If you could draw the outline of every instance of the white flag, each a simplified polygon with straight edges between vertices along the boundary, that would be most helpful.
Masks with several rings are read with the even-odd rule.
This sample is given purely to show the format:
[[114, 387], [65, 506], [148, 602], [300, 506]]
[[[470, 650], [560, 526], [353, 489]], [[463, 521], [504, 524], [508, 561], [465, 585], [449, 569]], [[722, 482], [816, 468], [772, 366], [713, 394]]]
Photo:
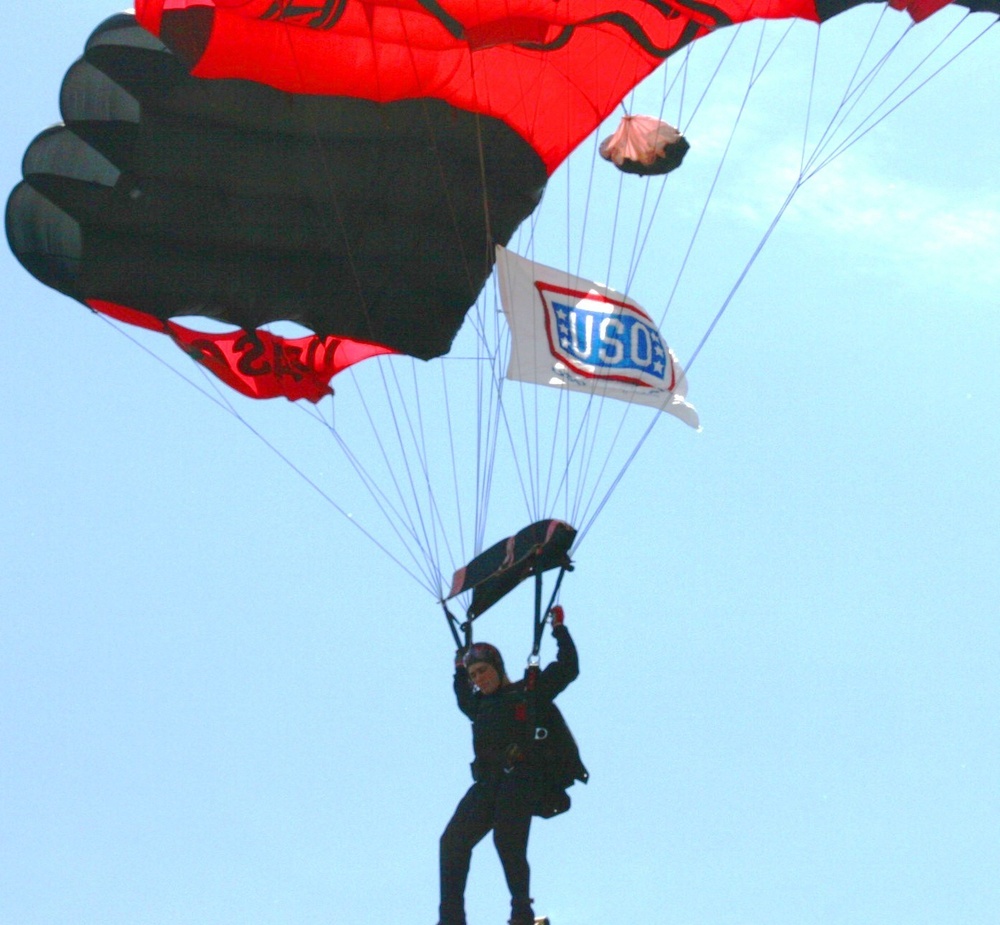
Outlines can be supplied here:
[[502, 303], [512, 335], [512, 350], [506, 378], [547, 385], [648, 405], [673, 414], [694, 428], [700, 427], [696, 409], [686, 401], [686, 380], [682, 367], [645, 311], [634, 301], [606, 287], [533, 262], [498, 246], [496, 263]]

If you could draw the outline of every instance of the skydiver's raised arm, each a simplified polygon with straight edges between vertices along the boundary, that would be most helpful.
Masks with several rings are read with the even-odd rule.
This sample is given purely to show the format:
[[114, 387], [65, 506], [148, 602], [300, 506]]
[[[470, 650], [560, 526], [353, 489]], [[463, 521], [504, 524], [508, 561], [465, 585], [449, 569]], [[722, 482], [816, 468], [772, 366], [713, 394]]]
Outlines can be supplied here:
[[577, 649], [568, 630], [563, 622], [564, 616], [563, 609], [558, 606], [552, 609], [552, 632], [557, 644], [556, 659], [545, 668], [539, 676], [537, 690], [542, 698], [552, 700], [568, 686], [579, 674], [579, 663]]
[[455, 668], [453, 686], [459, 709], [471, 720], [476, 716], [476, 703], [473, 690], [463, 658], [465, 649], [459, 649], [455, 656]]

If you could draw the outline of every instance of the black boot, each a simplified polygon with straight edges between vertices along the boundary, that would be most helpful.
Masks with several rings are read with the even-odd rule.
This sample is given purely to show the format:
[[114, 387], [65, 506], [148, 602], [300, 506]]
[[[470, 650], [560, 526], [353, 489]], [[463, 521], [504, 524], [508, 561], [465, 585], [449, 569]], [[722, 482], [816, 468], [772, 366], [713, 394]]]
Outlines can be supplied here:
[[535, 917], [531, 898], [523, 901], [512, 901], [512, 911], [509, 925], [535, 925]]

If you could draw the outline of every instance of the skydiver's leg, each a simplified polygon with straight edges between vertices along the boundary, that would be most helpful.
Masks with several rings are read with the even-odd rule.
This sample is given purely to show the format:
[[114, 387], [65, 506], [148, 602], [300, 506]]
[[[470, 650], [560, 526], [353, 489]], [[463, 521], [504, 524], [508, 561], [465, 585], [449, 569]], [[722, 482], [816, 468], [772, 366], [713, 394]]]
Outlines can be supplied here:
[[470, 866], [472, 851], [493, 825], [493, 789], [479, 782], [470, 788], [459, 803], [440, 840], [440, 879], [441, 897], [439, 925], [465, 925], [464, 894]]
[[494, 822], [494, 842], [501, 861], [511, 897], [511, 921], [515, 923], [532, 922], [534, 917], [530, 895], [530, 869], [527, 857], [527, 849], [533, 808], [537, 791], [537, 783], [531, 775], [516, 772], [502, 779], [498, 789]]

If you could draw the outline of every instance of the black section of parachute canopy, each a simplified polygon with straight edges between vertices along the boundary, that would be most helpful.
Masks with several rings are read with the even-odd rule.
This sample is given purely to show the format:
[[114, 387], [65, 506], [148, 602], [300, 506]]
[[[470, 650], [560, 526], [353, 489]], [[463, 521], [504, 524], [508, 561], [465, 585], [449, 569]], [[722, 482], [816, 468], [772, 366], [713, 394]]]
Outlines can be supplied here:
[[646, 164], [626, 158], [621, 165], [614, 165], [620, 170], [626, 173], [643, 176], [664, 175], [681, 166], [684, 157], [690, 148], [690, 144], [682, 135], [677, 141], [666, 146], [663, 155], [657, 157], [651, 164]]
[[204, 314], [250, 331], [272, 320], [292, 319], [316, 332], [380, 344], [425, 359], [445, 353], [492, 270], [495, 243], [505, 243], [538, 203], [547, 177], [541, 160], [524, 140], [504, 124], [428, 98], [383, 104], [352, 98], [297, 96], [244, 80], [201, 80], [188, 75], [179, 59], [124, 13], [99, 26], [64, 81], [61, 101], [64, 123], [39, 135], [24, 157], [24, 181], [9, 197], [6, 220], [8, 240], [23, 265], [41, 281], [81, 301], [100, 298], [163, 318]]
[[467, 613], [471, 620], [482, 614], [528, 577], [557, 567], [570, 568], [569, 551], [576, 536], [576, 529], [563, 521], [551, 519], [536, 522], [492, 546], [455, 573], [449, 599], [465, 591], [473, 590], [473, 598]]

